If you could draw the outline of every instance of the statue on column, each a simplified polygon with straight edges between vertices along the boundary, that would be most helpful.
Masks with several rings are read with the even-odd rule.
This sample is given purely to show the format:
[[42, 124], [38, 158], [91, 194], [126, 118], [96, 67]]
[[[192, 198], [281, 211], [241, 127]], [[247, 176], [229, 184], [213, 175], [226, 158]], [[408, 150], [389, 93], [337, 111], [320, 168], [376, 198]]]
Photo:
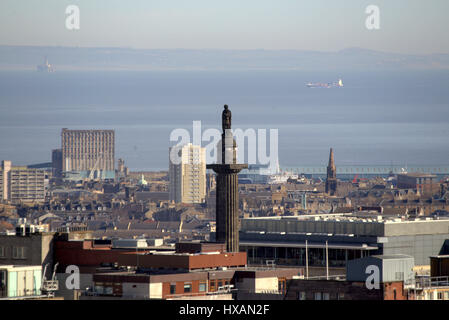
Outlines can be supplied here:
[[222, 128], [224, 133], [226, 129], [231, 129], [231, 119], [232, 115], [230, 110], [228, 109], [228, 105], [224, 105], [224, 109], [222, 115]]

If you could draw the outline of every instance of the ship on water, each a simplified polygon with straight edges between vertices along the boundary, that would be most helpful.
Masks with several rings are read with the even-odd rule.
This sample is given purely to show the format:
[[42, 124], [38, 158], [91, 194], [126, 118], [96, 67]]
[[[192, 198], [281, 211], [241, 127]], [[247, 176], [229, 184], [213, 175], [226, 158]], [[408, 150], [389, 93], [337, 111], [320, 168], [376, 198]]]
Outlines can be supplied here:
[[37, 66], [37, 71], [40, 72], [46, 72], [51, 73], [49, 72], [54, 72], [54, 69], [52, 65], [50, 63], [49, 65], [48, 59], [49, 58], [45, 57], [45, 61], [44, 64], [40, 65]]
[[324, 83], [310, 83], [310, 82], [306, 84], [307, 87], [312, 88], [326, 88], [339, 87], [343, 87], [343, 84], [342, 79], [340, 79], [336, 82]]

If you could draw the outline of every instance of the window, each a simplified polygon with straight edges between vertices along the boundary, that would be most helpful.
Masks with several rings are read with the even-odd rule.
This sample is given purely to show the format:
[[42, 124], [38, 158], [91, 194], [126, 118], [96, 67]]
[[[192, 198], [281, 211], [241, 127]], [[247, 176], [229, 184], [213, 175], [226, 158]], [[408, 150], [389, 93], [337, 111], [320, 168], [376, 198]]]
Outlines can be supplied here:
[[217, 287], [219, 288], [223, 286], [223, 282], [220, 280], [219, 279]]
[[185, 284], [184, 285], [184, 293], [188, 293], [192, 291], [192, 285], [191, 283], [187, 283]]
[[170, 294], [175, 294], [176, 292], [176, 284], [170, 284]]
[[344, 300], [344, 293], [338, 293], [337, 296], [337, 300]]
[[328, 293], [323, 293], [323, 300], [330, 300], [330, 294]]
[[199, 292], [204, 292], [206, 291], [207, 283], [205, 282], [200, 282], [199, 285]]
[[113, 288], [109, 286], [107, 287], [105, 287], [104, 290], [104, 294], [108, 295], [112, 295], [113, 293]]
[[297, 300], [306, 300], [306, 292], [297, 292]]
[[278, 283], [278, 290], [279, 292], [283, 292], [284, 294], [285, 290], [285, 280], [279, 280]]
[[315, 300], [322, 300], [322, 296], [321, 292], [315, 292], [314, 296]]
[[210, 291], [213, 292], [215, 291], [215, 280], [211, 280], [210, 283]]
[[26, 258], [25, 251], [26, 248], [24, 247], [13, 247], [13, 258], [16, 259], [24, 259]]
[[104, 292], [104, 287], [102, 285], [96, 284], [95, 283], [94, 290], [97, 294], [103, 294]]
[[5, 248], [0, 246], [0, 258], [5, 257]]
[[0, 296], [2, 296], [2, 295], [1, 291], [6, 289], [6, 271], [0, 271]]

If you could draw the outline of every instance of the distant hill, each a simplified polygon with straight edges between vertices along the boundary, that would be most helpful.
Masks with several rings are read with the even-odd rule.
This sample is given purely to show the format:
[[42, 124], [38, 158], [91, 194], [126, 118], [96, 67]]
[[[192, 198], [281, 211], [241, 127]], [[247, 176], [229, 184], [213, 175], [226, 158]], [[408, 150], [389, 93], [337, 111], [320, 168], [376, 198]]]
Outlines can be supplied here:
[[56, 70], [203, 70], [294, 70], [325, 71], [340, 70], [344, 71], [418, 69], [449, 69], [449, 54], [412, 55], [382, 52], [359, 48], [350, 48], [335, 52], [302, 51], [290, 50], [222, 50], [208, 49], [200, 50], [178, 49], [148, 49], [114, 48], [51, 47], [25, 46], [0, 46], [0, 70], [36, 70], [37, 65], [42, 64], [46, 56]]

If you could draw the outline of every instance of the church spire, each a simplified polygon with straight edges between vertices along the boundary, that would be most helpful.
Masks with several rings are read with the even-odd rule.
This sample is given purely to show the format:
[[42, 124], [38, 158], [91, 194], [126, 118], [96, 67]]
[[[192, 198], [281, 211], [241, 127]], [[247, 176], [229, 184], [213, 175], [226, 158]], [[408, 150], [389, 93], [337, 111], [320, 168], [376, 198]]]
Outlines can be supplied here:
[[330, 195], [335, 195], [337, 187], [336, 171], [336, 167], [334, 161], [334, 155], [333, 150], [334, 149], [330, 148], [329, 162], [327, 168], [327, 175], [325, 188], [326, 193]]
[[328, 167], [335, 168], [334, 159], [334, 155], [333, 150], [331, 147], [330, 149], [329, 162]]

